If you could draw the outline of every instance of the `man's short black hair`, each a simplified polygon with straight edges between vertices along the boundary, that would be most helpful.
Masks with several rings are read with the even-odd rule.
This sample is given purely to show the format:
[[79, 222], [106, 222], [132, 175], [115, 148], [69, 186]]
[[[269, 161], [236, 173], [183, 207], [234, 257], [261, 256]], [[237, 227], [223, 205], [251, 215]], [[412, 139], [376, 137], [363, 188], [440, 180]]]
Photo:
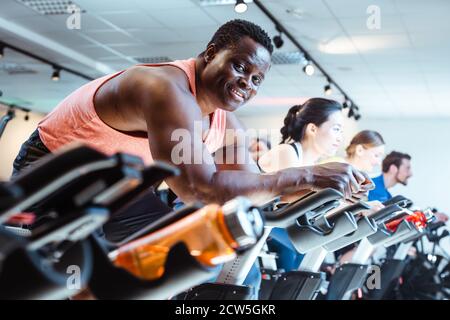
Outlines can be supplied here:
[[386, 173], [388, 172], [391, 165], [395, 165], [398, 169], [402, 163], [403, 158], [404, 159], [411, 160], [411, 156], [408, 154], [395, 151], [393, 151], [387, 155], [384, 159], [382, 163], [382, 170], [385, 174]]
[[273, 50], [273, 46], [271, 40], [266, 31], [265, 31], [259, 26], [251, 22], [244, 20], [238, 19], [229, 21], [224, 24], [217, 30], [208, 44], [208, 46], [213, 43], [216, 45], [217, 50], [220, 50], [224, 48], [229, 47], [236, 43], [244, 37], [248, 36], [256, 42], [263, 46], [272, 54]]

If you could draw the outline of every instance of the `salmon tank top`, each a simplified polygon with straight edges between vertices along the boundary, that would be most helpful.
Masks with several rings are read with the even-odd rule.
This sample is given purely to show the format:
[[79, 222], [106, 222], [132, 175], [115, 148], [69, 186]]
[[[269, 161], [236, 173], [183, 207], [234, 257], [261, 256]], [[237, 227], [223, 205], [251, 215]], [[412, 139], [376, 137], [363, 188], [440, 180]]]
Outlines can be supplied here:
[[[109, 80], [119, 75], [126, 70], [122, 70], [114, 74], [107, 75], [89, 82], [72, 93], [59, 103], [56, 108], [39, 122], [38, 127], [40, 138], [48, 149], [53, 152], [66, 145], [73, 142], [80, 142], [92, 147], [101, 152], [110, 155], [120, 152], [139, 156], [147, 165], [153, 162], [147, 137], [136, 137], [114, 129], [102, 121], [97, 114], [94, 107], [94, 97], [98, 89]], [[226, 112], [221, 109], [217, 109], [210, 118], [210, 128], [203, 137], [203, 141], [208, 151], [213, 153], [222, 147], [226, 126]], [[177, 67], [185, 73], [188, 79], [191, 93], [196, 97], [195, 74], [195, 58], [185, 60], [179, 60], [167, 63], [138, 65], [147, 67], [172, 66]]]

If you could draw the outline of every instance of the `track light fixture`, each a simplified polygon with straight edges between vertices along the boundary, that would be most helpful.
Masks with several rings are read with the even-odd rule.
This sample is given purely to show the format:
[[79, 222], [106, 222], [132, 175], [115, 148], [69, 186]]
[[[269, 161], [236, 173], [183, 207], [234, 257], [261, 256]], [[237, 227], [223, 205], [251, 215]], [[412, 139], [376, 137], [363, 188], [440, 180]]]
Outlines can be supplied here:
[[278, 49], [282, 47], [284, 43], [283, 38], [282, 40], [281, 32], [280, 34], [273, 37], [273, 42], [276, 48]]
[[36, 60], [48, 65], [59, 71], [57, 72], [52, 72], [57, 76], [59, 76], [60, 71], [64, 70], [64, 71], [72, 74], [87, 80], [90, 81], [95, 80], [92, 77], [67, 67], [64, 67], [55, 62], [42, 57], [37, 55], [32, 52], [25, 50], [8, 43], [6, 43], [0, 40], [0, 59], [4, 54], [4, 49], [8, 49], [24, 55], [34, 60]]
[[328, 82], [324, 87], [324, 94], [328, 96], [332, 94], [333, 93], [332, 90], [331, 85], [329, 79]]
[[235, 5], [234, 9], [236, 13], [243, 13], [247, 11], [248, 7], [244, 0], [237, 0]]
[[[348, 116], [350, 118], [354, 118], [357, 122], [361, 117], [361, 116], [359, 112], [359, 107], [355, 105], [348, 105], [349, 109]], [[350, 101], [348, 100], [345, 102], [344, 103], [346, 104]]]
[[60, 79], [60, 69], [56, 68], [54, 68], [54, 70], [52, 74], [51, 79], [54, 81], [59, 81]]
[[[324, 88], [328, 94], [329, 91], [328, 87], [330, 87], [334, 93], [340, 92], [345, 98], [345, 103], [343, 104], [344, 108], [350, 108], [352, 104], [351, 100], [347, 96], [346, 92], [339, 85], [322, 67], [313, 57], [311, 57], [308, 51], [297, 39], [292, 32], [290, 32], [281, 21], [281, 20], [274, 16], [270, 9], [264, 4], [262, 0], [253, 0], [255, 7], [259, 8], [272, 23], [276, 26], [278, 31], [282, 30], [284, 40], [288, 39], [298, 50], [298, 54], [299, 53], [303, 55], [303, 59], [305, 64], [300, 66], [303, 70], [308, 76], [312, 76], [315, 72], [322, 74], [328, 81], [328, 85]], [[275, 36], [273, 40], [276, 47], [275, 39]]]
[[342, 105], [343, 109], [345, 109], [349, 107], [348, 103], [346, 102], [348, 101], [344, 101]]
[[352, 106], [352, 101], [347, 98], [349, 97], [345, 96], [344, 99], [343, 106], [344, 110], [346, 108], [348, 108]]
[[351, 106], [348, 113], [348, 117], [351, 118], [355, 115], [354, 108], [352, 107]]
[[273, 42], [276, 48], [278, 49], [282, 47], [284, 43], [284, 40], [282, 38], [282, 32], [279, 26], [277, 24], [276, 29], [279, 33], [279, 34], [273, 37]]
[[304, 73], [309, 76], [312, 76], [314, 74], [315, 70], [314, 65], [309, 61], [308, 60], [306, 64], [303, 68]]

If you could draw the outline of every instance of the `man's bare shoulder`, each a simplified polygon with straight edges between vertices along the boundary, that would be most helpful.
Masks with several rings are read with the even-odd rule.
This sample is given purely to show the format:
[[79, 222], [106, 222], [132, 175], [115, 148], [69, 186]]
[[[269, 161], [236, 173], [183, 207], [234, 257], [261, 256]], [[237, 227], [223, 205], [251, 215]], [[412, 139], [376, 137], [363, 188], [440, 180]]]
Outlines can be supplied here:
[[134, 66], [125, 71], [121, 76], [119, 80], [120, 82], [119, 87], [122, 93], [138, 93], [142, 90], [144, 95], [151, 92], [154, 97], [157, 93], [165, 94], [169, 91], [177, 89], [181, 92], [190, 93], [188, 79], [185, 73], [178, 68], [171, 66], [150, 67], [142, 66]]
[[[201, 119], [201, 112], [194, 97], [189, 88], [189, 82], [187, 77], [183, 71], [178, 68], [169, 66], [163, 66], [154, 68], [142, 66], [135, 66], [126, 71], [121, 79], [118, 87], [117, 94], [124, 105], [133, 106], [139, 119], [147, 119], [147, 121], [162, 121], [166, 124], [170, 122], [181, 124], [188, 122], [194, 119]], [[148, 126], [148, 123], [142, 122], [142, 126]]]

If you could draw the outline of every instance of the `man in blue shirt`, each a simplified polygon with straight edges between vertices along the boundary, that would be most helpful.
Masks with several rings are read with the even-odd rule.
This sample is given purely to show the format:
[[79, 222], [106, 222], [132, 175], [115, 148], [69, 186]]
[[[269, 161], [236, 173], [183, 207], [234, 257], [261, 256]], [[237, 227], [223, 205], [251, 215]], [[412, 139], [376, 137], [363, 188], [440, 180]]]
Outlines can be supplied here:
[[395, 151], [393, 151], [386, 156], [382, 163], [382, 169], [383, 173], [379, 176], [372, 179], [376, 188], [370, 191], [368, 197], [369, 201], [376, 200], [383, 202], [393, 197], [388, 190], [398, 183], [406, 186], [408, 179], [412, 176], [411, 163], [411, 156], [407, 154]]

